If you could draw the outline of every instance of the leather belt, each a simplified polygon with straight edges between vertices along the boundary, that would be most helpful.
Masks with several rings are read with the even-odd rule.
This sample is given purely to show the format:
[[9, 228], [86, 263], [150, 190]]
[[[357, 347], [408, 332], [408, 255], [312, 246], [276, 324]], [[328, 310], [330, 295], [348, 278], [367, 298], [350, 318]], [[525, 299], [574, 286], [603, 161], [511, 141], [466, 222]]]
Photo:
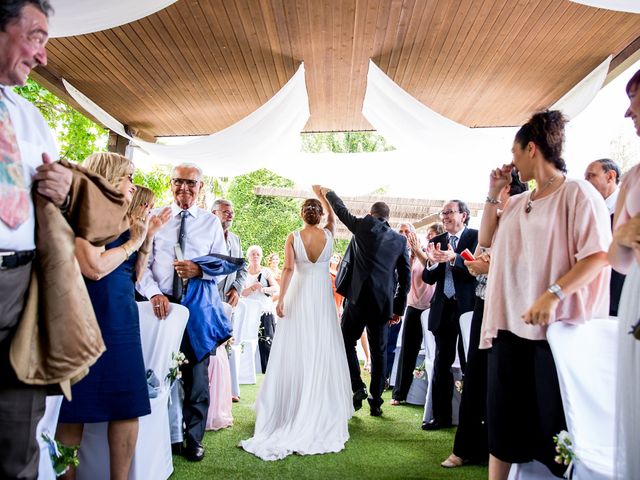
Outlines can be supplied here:
[[17, 251], [0, 252], [0, 270], [4, 270], [16, 268], [27, 264], [32, 261], [35, 256], [35, 250], [28, 251]]

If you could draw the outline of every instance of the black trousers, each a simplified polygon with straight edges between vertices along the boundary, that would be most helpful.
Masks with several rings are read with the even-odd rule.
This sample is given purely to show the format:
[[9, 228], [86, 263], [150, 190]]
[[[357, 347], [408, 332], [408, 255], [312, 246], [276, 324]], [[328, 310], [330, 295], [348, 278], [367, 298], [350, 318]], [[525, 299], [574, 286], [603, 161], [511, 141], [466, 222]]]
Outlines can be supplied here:
[[454, 442], [453, 453], [458, 456], [473, 463], [485, 463], [488, 459], [488, 437], [486, 419], [487, 375], [487, 349], [479, 350], [479, 345], [484, 306], [484, 300], [477, 297], [471, 323], [470, 342], [464, 374], [464, 382], [459, 411], [459, 421]]
[[435, 337], [436, 351], [434, 365], [434, 376], [432, 393], [433, 413], [434, 421], [443, 424], [452, 424], [452, 399], [454, 383], [451, 368], [455, 360], [456, 344], [459, 333], [459, 314], [456, 299], [445, 299], [440, 324], [438, 330], [433, 332]]
[[385, 384], [386, 351], [388, 332], [387, 323], [389, 319], [383, 317], [380, 313], [372, 312], [366, 308], [366, 302], [362, 307], [346, 300], [341, 323], [352, 387], [353, 392], [365, 387], [360, 374], [360, 368], [356, 351], [356, 344], [365, 328], [367, 329], [371, 360], [371, 381], [369, 391], [373, 404], [382, 405], [382, 394]]
[[44, 415], [46, 392], [44, 387], [27, 385], [18, 381], [9, 362], [9, 352], [11, 341], [15, 333], [22, 312], [31, 274], [31, 262], [29, 264], [6, 270], [0, 270], [0, 478], [36, 479], [38, 475], [39, 451], [36, 435], [37, 424]]
[[408, 306], [403, 319], [404, 325], [402, 339], [402, 345], [399, 358], [397, 372], [392, 397], [397, 400], [405, 400], [413, 380], [413, 372], [415, 368], [416, 361], [422, 342], [423, 336], [421, 318], [421, 314], [425, 311]]
[[275, 331], [275, 321], [273, 313], [264, 313], [260, 319], [260, 329], [258, 342], [261, 364], [262, 374], [266, 373], [268, 361]]
[[185, 396], [183, 406], [183, 419], [185, 426], [185, 438], [188, 446], [201, 443], [204, 435], [210, 401], [209, 390], [209, 380], [208, 369], [210, 356], [206, 355], [201, 361], [197, 361], [187, 331], [185, 331], [181, 345], [181, 350], [185, 355], [188, 362], [181, 367], [184, 392]]
[[535, 459], [546, 465], [555, 476], [562, 477], [566, 467], [553, 461], [556, 454], [553, 436], [567, 428], [564, 413], [555, 363], [548, 342], [544, 340], [530, 340], [519, 337], [508, 331], [499, 330], [488, 356], [487, 373], [488, 383], [487, 409], [489, 452], [497, 458], [507, 463], [524, 463]]

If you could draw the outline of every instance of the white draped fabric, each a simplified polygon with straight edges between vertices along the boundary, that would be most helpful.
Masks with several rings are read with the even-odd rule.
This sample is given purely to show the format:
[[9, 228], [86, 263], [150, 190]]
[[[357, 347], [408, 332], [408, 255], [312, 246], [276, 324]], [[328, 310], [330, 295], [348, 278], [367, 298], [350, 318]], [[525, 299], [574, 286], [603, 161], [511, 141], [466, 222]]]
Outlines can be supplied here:
[[107, 1], [101, 0], [49, 0], [55, 11], [49, 22], [49, 34], [51, 38], [72, 36], [92, 33], [120, 26], [140, 19], [161, 10], [174, 3], [177, 0], [111, 0]]
[[579, 3], [585, 5], [598, 8], [631, 13], [640, 13], [640, 2], [637, 0], [570, 0], [575, 3]]
[[290, 156], [300, 151], [300, 134], [309, 117], [308, 99], [306, 87], [304, 66], [302, 63], [294, 76], [268, 101], [258, 109], [237, 123], [219, 132], [178, 145], [165, 145], [147, 142], [126, 133], [122, 124], [63, 79], [65, 87], [70, 95], [88, 112], [96, 118], [108, 128], [129, 139], [148, 153], [159, 163], [175, 164], [189, 162], [199, 164], [205, 173], [216, 176], [235, 176], [268, 166], [273, 171], [283, 171], [288, 163]]
[[587, 107], [601, 89], [606, 79], [613, 56], [610, 55], [597, 67], [581, 81], [577, 84], [550, 108], [553, 110], [561, 110], [569, 119], [573, 119]]

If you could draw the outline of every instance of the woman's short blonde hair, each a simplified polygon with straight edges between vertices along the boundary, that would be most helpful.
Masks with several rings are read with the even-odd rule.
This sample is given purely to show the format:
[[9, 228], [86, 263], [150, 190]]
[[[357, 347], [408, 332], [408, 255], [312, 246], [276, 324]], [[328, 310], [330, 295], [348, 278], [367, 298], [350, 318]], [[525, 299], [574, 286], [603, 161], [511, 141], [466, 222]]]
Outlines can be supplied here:
[[89, 155], [84, 161], [82, 165], [87, 169], [104, 177], [112, 186], [117, 187], [122, 177], [126, 176], [132, 173], [134, 169], [133, 163], [127, 158], [119, 154], [110, 152], [100, 152]]
[[251, 252], [256, 251], [258, 251], [262, 257], [263, 255], [263, 251], [261, 247], [257, 245], [253, 245], [249, 247], [248, 247], [246, 255], [248, 256]]
[[134, 193], [127, 213], [130, 215], [135, 209], [141, 205], [146, 204], [149, 206], [153, 205], [155, 201], [155, 195], [153, 191], [146, 187], [139, 185], [135, 185], [136, 189]]

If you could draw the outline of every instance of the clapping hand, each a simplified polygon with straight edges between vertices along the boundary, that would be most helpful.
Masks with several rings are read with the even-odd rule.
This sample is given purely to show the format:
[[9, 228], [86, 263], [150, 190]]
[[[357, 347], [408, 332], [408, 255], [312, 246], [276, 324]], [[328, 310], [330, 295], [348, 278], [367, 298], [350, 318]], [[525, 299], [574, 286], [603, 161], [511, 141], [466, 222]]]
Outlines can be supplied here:
[[149, 215], [150, 209], [147, 204], [142, 204], [135, 208], [131, 213], [129, 217], [130, 235], [132, 241], [139, 247], [147, 236], [147, 232], [149, 227], [150, 217]]
[[171, 207], [165, 207], [156, 214], [150, 217], [149, 226], [147, 232], [147, 238], [152, 238], [159, 229], [165, 224], [166, 224], [171, 217]]
[[489, 269], [489, 262], [488, 257], [483, 254], [475, 260], [471, 261], [464, 261], [464, 265], [466, 266], [468, 270], [471, 275], [476, 276], [483, 274], [487, 274]]
[[415, 232], [414, 232], [409, 231], [407, 235], [407, 239], [409, 246], [413, 252], [420, 251], [422, 248], [420, 241]]
[[448, 244], [447, 250], [441, 250], [440, 244], [435, 244], [435, 247], [432, 253], [434, 259], [434, 263], [442, 263], [454, 261], [456, 257], [456, 254], [451, 245], [452, 244]]

